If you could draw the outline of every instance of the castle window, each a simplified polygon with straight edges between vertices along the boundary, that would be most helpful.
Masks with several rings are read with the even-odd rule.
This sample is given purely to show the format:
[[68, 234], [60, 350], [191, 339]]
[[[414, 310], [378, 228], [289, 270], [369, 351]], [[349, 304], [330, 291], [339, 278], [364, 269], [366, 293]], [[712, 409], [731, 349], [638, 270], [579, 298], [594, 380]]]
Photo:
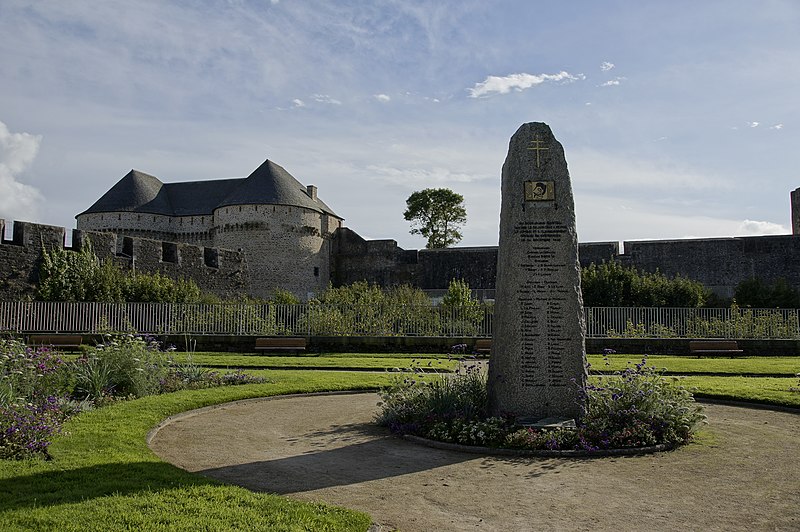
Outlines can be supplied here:
[[162, 262], [178, 263], [178, 247], [176, 243], [168, 242], [162, 242]]
[[118, 220], [121, 220], [121, 214], [118, 214]]
[[137, 221], [140, 221], [141, 219], [141, 215], [137, 215]]
[[314, 267], [314, 275], [315, 277], [319, 277], [319, 267]]
[[217, 249], [211, 248], [204, 248], [204, 262], [205, 266], [213, 268], [219, 268], [219, 254]]
[[239, 206], [239, 212], [242, 212], [242, 206]]

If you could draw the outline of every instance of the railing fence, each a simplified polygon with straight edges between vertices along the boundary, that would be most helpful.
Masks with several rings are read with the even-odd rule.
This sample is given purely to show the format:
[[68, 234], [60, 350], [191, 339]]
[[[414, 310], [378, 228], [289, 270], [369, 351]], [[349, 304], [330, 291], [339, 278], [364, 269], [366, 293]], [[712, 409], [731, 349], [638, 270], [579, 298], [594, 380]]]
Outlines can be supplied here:
[[[493, 306], [446, 307], [442, 306], [329, 306], [313, 303], [296, 305], [244, 304], [90, 303], [52, 302], [0, 302], [0, 333], [22, 334], [39, 333], [72, 333], [95, 334], [125, 331], [153, 334], [235, 335], [277, 335], [310, 336], [321, 335], [386, 336], [490, 337], [492, 333]], [[587, 338], [625, 337], [654, 338], [734, 338], [799, 339], [798, 309], [745, 309], [586, 307]]]

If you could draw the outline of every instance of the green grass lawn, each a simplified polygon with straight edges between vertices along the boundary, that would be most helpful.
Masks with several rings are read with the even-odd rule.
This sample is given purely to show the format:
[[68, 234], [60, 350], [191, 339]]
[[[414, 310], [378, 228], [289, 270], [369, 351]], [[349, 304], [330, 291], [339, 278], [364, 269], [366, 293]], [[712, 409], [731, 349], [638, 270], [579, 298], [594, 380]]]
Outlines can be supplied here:
[[[319, 504], [304, 503], [273, 495], [252, 492], [183, 471], [158, 459], [145, 443], [147, 432], [170, 415], [200, 407], [247, 398], [314, 391], [374, 389], [388, 382], [392, 374], [338, 371], [286, 370], [247, 370], [270, 379], [269, 383], [180, 392], [124, 402], [77, 416], [65, 424], [64, 431], [49, 448], [54, 460], [0, 461], [0, 530], [228, 530], [367, 530], [371, 518], [355, 511]], [[649, 357], [652, 365], [690, 374], [679, 381], [702, 396], [800, 407], [800, 393], [789, 390], [800, 385], [797, 378], [780, 378], [729, 376], [703, 376], [700, 372], [722, 372], [735, 366], [742, 373], [795, 373], [799, 358], [688, 359], [675, 357]], [[423, 360], [438, 364], [435, 356], [402, 356], [394, 357], [366, 355], [291, 357], [271, 357], [197, 353], [194, 361], [201, 362], [202, 358], [236, 360], [230, 367], [246, 367], [237, 360], [291, 358], [313, 362], [325, 359], [344, 367], [356, 360]], [[624, 369], [626, 361], [639, 362], [641, 357], [617, 355], [610, 358], [614, 369]], [[602, 366], [602, 356], [590, 356], [594, 366]]]
[[[688, 374], [717, 373], [736, 375], [746, 374], [759, 375], [780, 375], [793, 376], [800, 372], [800, 357], [747, 357], [725, 358], [697, 358], [670, 356], [652, 355], [647, 357], [647, 364], [656, 368], [665, 369], [672, 373]], [[592, 370], [602, 372], [624, 370], [628, 363], [632, 365], [641, 362], [644, 355], [627, 355], [617, 354], [608, 356], [608, 366], [602, 355], [587, 355]]]
[[334, 354], [287, 356], [244, 355], [236, 353], [217, 353], [199, 352], [191, 355], [184, 353], [175, 352], [170, 355], [177, 362], [184, 363], [190, 358], [196, 364], [208, 367], [221, 368], [247, 368], [256, 367], [279, 368], [329, 368], [375, 370], [379, 371], [397, 368], [405, 370], [410, 370], [417, 367], [428, 370], [444, 371], [453, 371], [458, 365], [458, 361], [437, 355], [405, 356], [383, 356], [375, 354]]
[[167, 416], [203, 406], [241, 399], [291, 393], [330, 390], [374, 389], [387, 381], [388, 376], [379, 374], [317, 371], [260, 372], [271, 379], [271, 383], [180, 392], [121, 403], [77, 416], [65, 424], [63, 434], [56, 439], [50, 449], [53, 460], [0, 461], [0, 530], [209, 530], [367, 530], [371, 519], [362, 513], [324, 505], [297, 502], [274, 495], [255, 493], [185, 472], [158, 459], [146, 446], [146, 433]]

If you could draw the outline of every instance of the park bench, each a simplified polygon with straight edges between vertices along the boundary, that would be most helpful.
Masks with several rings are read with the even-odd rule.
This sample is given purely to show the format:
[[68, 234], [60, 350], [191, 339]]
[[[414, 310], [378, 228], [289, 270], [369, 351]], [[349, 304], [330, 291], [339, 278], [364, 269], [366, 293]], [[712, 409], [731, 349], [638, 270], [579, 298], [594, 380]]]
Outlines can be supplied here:
[[732, 340], [695, 340], [689, 342], [689, 350], [691, 355], [702, 356], [730, 356], [743, 354], [743, 350], [739, 348], [737, 342]]
[[257, 338], [255, 344], [255, 349], [258, 351], [304, 351], [306, 348], [307, 342], [305, 338], [290, 337], [266, 337], [262, 338]]
[[492, 339], [477, 339], [475, 343], [474, 349], [477, 354], [485, 355], [489, 355], [491, 351]]
[[55, 348], [68, 348], [76, 350], [79, 349], [82, 344], [82, 336], [78, 335], [31, 335], [28, 339], [28, 345], [39, 346], [51, 346]]

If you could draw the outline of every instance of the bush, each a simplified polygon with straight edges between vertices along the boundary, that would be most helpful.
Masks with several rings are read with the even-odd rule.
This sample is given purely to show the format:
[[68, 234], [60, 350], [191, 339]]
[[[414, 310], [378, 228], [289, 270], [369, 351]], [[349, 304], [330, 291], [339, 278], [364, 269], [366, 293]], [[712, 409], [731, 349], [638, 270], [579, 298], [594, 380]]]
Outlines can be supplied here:
[[160, 393], [161, 381], [167, 377], [169, 361], [157, 343], [132, 334], [106, 338], [106, 342], [88, 350], [74, 365], [76, 377], [76, 392], [90, 398], [96, 399], [106, 396], [125, 397], [129, 396], [138, 397]]
[[52, 436], [59, 432], [66, 415], [62, 406], [66, 404], [66, 397], [71, 391], [71, 380], [67, 366], [57, 355], [47, 348], [32, 349], [15, 340], [0, 340], [0, 458], [23, 458], [37, 454], [47, 457], [47, 450]]
[[660, 444], [680, 444], [688, 442], [696, 426], [705, 419], [700, 406], [695, 403], [691, 393], [679, 384], [679, 377], [668, 378], [648, 364], [645, 357], [640, 363], [602, 379], [599, 385], [587, 385], [583, 390], [588, 412], [581, 421], [581, 434], [584, 440], [600, 449], [646, 446]]
[[581, 271], [581, 286], [584, 304], [591, 307], [702, 307], [711, 297], [711, 292], [700, 283], [678, 276], [671, 279], [657, 271], [655, 273], [639, 272], [635, 267], [626, 267], [614, 261], [598, 264], [593, 263]]
[[203, 297], [197, 284], [192, 280], [174, 280], [158, 273], [150, 274], [125, 271], [110, 261], [101, 261], [95, 256], [90, 240], [85, 240], [80, 251], [76, 252], [59, 248], [51, 250], [44, 249], [37, 298], [47, 301], [135, 302], [159, 302], [192, 303], [201, 302]]
[[759, 278], [755, 277], [741, 282], [736, 286], [734, 298], [737, 304], [744, 307], [763, 308], [800, 308], [800, 295], [784, 278], [778, 279], [774, 284], [768, 284]]

